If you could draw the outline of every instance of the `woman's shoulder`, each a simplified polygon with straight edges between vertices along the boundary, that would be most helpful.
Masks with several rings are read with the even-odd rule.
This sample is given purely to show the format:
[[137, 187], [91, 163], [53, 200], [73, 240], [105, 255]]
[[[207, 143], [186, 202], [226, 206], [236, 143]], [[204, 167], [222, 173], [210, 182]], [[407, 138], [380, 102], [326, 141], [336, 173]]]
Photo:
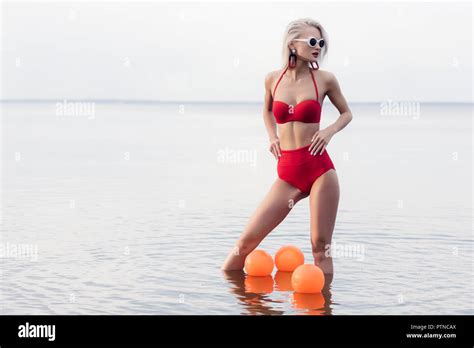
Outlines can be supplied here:
[[283, 71], [285, 69], [278, 69], [268, 72], [265, 76], [265, 80], [273, 80], [279, 76]]
[[333, 80], [337, 77], [335, 77], [334, 73], [331, 72], [327, 70], [319, 69], [317, 71], [319, 75], [323, 79], [328, 82], [334, 81]]
[[285, 69], [277, 69], [279, 70], [275, 70], [268, 72], [265, 76], [265, 86], [268, 88], [266, 89], [271, 89], [275, 81], [278, 77], [283, 71]]
[[323, 83], [326, 87], [326, 91], [328, 91], [340, 89], [339, 85], [339, 81], [334, 73], [329, 71], [318, 69], [319, 75], [318, 79], [323, 82]]
[[331, 74], [333, 74], [330, 71], [321, 69], [322, 68], [320, 68], [316, 70], [312, 70], [314, 71], [319, 75], [323, 77], [326, 77], [330, 75]]

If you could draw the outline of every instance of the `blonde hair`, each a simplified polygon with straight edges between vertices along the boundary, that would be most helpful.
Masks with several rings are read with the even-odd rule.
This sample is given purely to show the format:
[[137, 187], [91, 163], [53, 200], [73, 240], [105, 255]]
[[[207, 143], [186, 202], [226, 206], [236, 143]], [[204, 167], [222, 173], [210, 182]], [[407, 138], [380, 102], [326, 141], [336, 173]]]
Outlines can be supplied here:
[[321, 50], [321, 55], [316, 59], [319, 66], [327, 54], [328, 50], [328, 35], [322, 25], [317, 21], [310, 18], [302, 18], [290, 22], [286, 28], [283, 39], [282, 62], [282, 67], [285, 67], [288, 63], [289, 56], [290, 54], [290, 50], [288, 46], [294, 39], [299, 38], [300, 35], [305, 26], [311, 26], [320, 30], [321, 35], [325, 42], [324, 46]]

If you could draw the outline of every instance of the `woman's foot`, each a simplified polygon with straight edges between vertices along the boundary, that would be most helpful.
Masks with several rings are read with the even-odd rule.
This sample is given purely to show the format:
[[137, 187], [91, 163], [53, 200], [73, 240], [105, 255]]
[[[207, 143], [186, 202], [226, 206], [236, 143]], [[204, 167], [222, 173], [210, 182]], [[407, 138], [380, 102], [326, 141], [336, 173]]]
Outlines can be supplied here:
[[223, 271], [228, 271], [241, 270], [244, 268], [244, 264], [246, 256], [247, 255], [244, 255], [239, 252], [239, 248], [236, 246], [229, 254], [228, 256], [221, 267], [222, 272]]

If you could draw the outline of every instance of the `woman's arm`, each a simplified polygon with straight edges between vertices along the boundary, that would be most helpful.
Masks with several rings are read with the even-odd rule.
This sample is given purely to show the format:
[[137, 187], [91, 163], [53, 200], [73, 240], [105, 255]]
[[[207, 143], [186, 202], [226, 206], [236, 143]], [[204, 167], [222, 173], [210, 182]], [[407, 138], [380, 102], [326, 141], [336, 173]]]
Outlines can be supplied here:
[[273, 79], [272, 74], [273, 73], [269, 73], [265, 78], [265, 91], [264, 102], [263, 117], [265, 125], [270, 141], [275, 138], [277, 138], [277, 133], [276, 122], [272, 114], [272, 110], [273, 98], [271, 94], [271, 87]]
[[326, 128], [334, 134], [338, 132], [344, 128], [352, 119], [352, 114], [345, 98], [341, 91], [338, 81], [334, 74], [329, 72], [328, 74], [329, 76], [327, 84], [328, 88], [327, 94], [329, 98], [332, 103], [338, 110], [340, 114], [339, 118], [335, 122]]
[[273, 116], [272, 111], [273, 97], [271, 93], [271, 88], [273, 80], [273, 74], [269, 72], [265, 78], [265, 92], [264, 101], [263, 116], [264, 122], [267, 132], [270, 143], [270, 147], [269, 149], [277, 160], [281, 155], [279, 143], [279, 139], [277, 133], [277, 129], [276, 122]]
[[319, 131], [316, 131], [311, 140], [311, 144], [309, 150], [313, 156], [317, 154], [322, 155], [332, 136], [344, 128], [352, 119], [352, 114], [346, 101], [341, 91], [338, 81], [333, 73], [328, 72], [328, 78], [327, 83], [328, 87], [327, 94], [330, 100], [340, 113], [340, 115], [334, 123]]

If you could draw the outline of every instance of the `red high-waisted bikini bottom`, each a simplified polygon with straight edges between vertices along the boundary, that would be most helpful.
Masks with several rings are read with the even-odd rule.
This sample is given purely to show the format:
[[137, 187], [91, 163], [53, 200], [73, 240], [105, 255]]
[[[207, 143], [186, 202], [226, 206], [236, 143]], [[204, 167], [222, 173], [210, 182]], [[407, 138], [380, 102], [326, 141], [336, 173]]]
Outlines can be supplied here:
[[324, 173], [331, 169], [335, 169], [334, 165], [326, 150], [320, 156], [318, 151], [317, 155], [313, 155], [308, 151], [310, 144], [306, 145], [306, 146], [291, 150], [281, 150], [281, 156], [278, 160], [277, 169], [278, 177], [288, 183], [298, 188], [301, 192], [309, 194], [313, 183]]

